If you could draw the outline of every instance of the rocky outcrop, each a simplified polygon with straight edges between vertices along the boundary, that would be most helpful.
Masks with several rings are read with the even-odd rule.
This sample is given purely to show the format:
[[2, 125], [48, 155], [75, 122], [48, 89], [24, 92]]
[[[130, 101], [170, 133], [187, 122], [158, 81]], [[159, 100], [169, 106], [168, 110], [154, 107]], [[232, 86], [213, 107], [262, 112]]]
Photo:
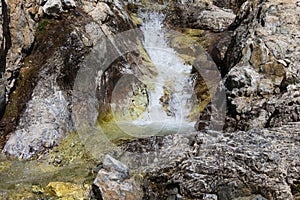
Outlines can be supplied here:
[[146, 193], [146, 199], [160, 199], [178, 195], [186, 199], [220, 199], [224, 200], [253, 199], [296, 199], [299, 195], [299, 173], [300, 168], [299, 161], [299, 134], [300, 128], [299, 123], [291, 123], [280, 128], [266, 129], [255, 129], [245, 132], [224, 133], [213, 131], [209, 131], [205, 133], [181, 134], [161, 138], [157, 137], [156, 138], [140, 140], [129, 144], [125, 147], [126, 152], [121, 159], [125, 159], [131, 168], [136, 168], [145, 172], [148, 182], [144, 185]]
[[[9, 131], [10, 137], [4, 148], [4, 152], [22, 158], [29, 158], [50, 148], [58, 144], [66, 136], [67, 132], [73, 131], [72, 125], [70, 105], [71, 98], [69, 94], [77, 71], [82, 57], [88, 50], [82, 41], [82, 36], [83, 30], [77, 32], [75, 27], [83, 27], [87, 16], [83, 13], [78, 12], [69, 15], [65, 18], [59, 21], [43, 22], [48, 23], [44, 28], [48, 32], [42, 31], [37, 35], [39, 43], [34, 49], [34, 53], [29, 56], [21, 73], [22, 82], [18, 81], [21, 87], [16, 88], [12, 101], [7, 106], [6, 112], [2, 120], [3, 123], [6, 122], [6, 126], [5, 130]], [[9, 121], [12, 117], [16, 117], [15, 121]], [[9, 114], [9, 110], [11, 112], [15, 111], [15, 114]], [[15, 130], [7, 127], [8, 126], [15, 127]], [[23, 105], [16, 105], [17, 101]], [[16, 118], [19, 117], [18, 123], [16, 123]], [[63, 34], [56, 31], [61, 30]], [[17, 116], [19, 112], [23, 115]], [[76, 19], [74, 15], [79, 15]]]
[[[297, 45], [300, 41], [295, 35], [299, 34], [299, 26], [298, 21], [299, 17], [298, 10], [297, 1], [270, 2], [264, 1], [248, 1], [244, 5], [232, 26], [235, 30], [232, 42], [227, 52], [226, 59], [229, 71], [225, 83], [227, 89], [228, 101], [228, 108], [227, 129], [246, 129], [254, 127], [267, 127], [278, 126], [289, 121], [299, 121], [299, 112], [297, 108], [299, 106], [297, 90], [300, 80], [299, 63], [299, 49]], [[274, 117], [281, 120], [275, 120], [283, 123], [273, 123]]]
[[131, 200], [142, 199], [142, 190], [138, 184], [133, 177], [130, 178], [129, 170], [127, 166], [115, 159], [108, 155], [106, 155], [103, 162], [103, 169], [100, 169], [94, 182], [95, 187], [93, 191], [98, 190], [98, 198], [105, 200], [115, 199], [122, 200]]
[[[132, 24], [124, 9], [121, 4], [108, 4], [101, 2], [95, 4], [85, 1], [83, 5], [83, 10], [79, 9], [60, 15], [60, 19], [42, 19], [39, 23], [36, 38], [36, 45], [31, 49], [33, 50], [23, 63], [18, 82], [18, 86], [11, 96], [5, 113], [1, 123], [2, 136], [10, 136], [4, 147], [5, 153], [22, 158], [29, 158], [37, 154], [43, 153], [61, 142], [67, 133], [74, 130], [71, 109], [72, 111], [72, 100], [71, 95], [77, 71], [80, 67], [84, 68], [82, 63], [84, 56], [92, 47], [96, 45], [99, 39], [109, 37], [114, 33], [125, 31], [132, 28]], [[99, 9], [108, 12], [100, 13], [101, 17], [99, 18]], [[94, 107], [94, 112], [97, 113], [97, 109]], [[20, 44], [24, 45], [24, 41]], [[122, 62], [127, 62], [126, 59]]]

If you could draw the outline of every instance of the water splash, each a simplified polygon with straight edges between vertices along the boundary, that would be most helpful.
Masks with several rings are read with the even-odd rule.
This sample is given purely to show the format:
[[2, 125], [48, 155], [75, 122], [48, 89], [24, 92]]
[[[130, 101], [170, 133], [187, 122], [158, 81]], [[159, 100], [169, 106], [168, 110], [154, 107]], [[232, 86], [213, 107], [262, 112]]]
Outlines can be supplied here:
[[163, 27], [164, 14], [157, 12], [142, 12], [138, 15], [144, 20], [141, 29], [144, 35], [144, 40], [143, 44], [158, 72], [156, 79], [154, 82], [154, 88], [149, 90], [149, 104], [146, 113], [139, 119], [134, 122], [138, 124], [163, 121], [166, 123], [188, 122], [188, 116], [191, 110], [192, 105], [189, 101], [192, 96], [194, 87], [191, 75], [192, 66], [188, 65], [185, 65], [183, 60], [179, 58], [175, 51], [168, 45], [165, 35], [165, 30]]

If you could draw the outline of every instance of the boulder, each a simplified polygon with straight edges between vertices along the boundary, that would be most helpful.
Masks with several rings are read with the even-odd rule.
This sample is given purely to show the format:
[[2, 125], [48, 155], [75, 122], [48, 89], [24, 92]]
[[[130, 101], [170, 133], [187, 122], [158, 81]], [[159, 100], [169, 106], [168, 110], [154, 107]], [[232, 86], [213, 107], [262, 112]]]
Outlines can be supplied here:
[[142, 190], [139, 184], [134, 177], [129, 178], [129, 171], [128, 167], [119, 161], [115, 159], [108, 155], [106, 155], [103, 162], [103, 169], [100, 169], [95, 180], [94, 179], [94, 184], [101, 196], [101, 199], [106, 200], [135, 200], [142, 199]]

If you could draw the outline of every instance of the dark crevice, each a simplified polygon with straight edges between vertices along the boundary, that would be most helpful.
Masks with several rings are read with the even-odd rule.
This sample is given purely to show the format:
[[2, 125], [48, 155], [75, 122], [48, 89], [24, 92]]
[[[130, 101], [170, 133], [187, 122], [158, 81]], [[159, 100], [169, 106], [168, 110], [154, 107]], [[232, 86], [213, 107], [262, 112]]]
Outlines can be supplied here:
[[95, 199], [99, 200], [103, 200], [102, 194], [99, 188], [99, 187], [94, 184], [92, 186], [92, 191]]
[[266, 123], [264, 128], [270, 128], [271, 126], [271, 121], [275, 116], [279, 114], [279, 112], [276, 108], [275, 110], [268, 119]]
[[0, 78], [2, 77], [2, 73], [4, 73], [6, 64], [6, 56], [8, 51], [11, 46], [11, 40], [9, 28], [10, 17], [9, 16], [9, 10], [5, 1], [6, 0], [1, 0], [2, 6], [2, 18], [3, 22], [2, 26], [3, 34], [3, 38], [4, 40], [1, 47], [0, 48]]

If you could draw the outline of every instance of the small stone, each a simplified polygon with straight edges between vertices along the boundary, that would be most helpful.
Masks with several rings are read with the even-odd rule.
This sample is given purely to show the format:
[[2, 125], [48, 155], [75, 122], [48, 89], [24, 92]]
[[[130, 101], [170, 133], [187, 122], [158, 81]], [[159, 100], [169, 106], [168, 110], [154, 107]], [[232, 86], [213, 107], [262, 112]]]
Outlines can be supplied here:
[[75, 8], [76, 6], [76, 4], [74, 0], [63, 0], [63, 5], [67, 7], [68, 8]]
[[203, 200], [218, 200], [218, 199], [217, 195], [213, 194], [204, 194], [203, 196]]
[[41, 194], [45, 192], [43, 188], [39, 185], [32, 185], [31, 191], [36, 194]]
[[59, 16], [59, 15], [62, 11], [62, 4], [60, 0], [48, 0], [44, 6], [43, 5], [43, 10], [47, 15], [56, 16], [54, 17]]
[[297, 0], [296, 5], [300, 7], [300, 1], [298, 1]]
[[119, 161], [108, 155], [105, 155], [105, 157], [103, 163], [103, 168], [109, 171], [116, 171], [120, 173], [120, 174], [124, 179], [129, 177], [129, 170], [127, 166]]

